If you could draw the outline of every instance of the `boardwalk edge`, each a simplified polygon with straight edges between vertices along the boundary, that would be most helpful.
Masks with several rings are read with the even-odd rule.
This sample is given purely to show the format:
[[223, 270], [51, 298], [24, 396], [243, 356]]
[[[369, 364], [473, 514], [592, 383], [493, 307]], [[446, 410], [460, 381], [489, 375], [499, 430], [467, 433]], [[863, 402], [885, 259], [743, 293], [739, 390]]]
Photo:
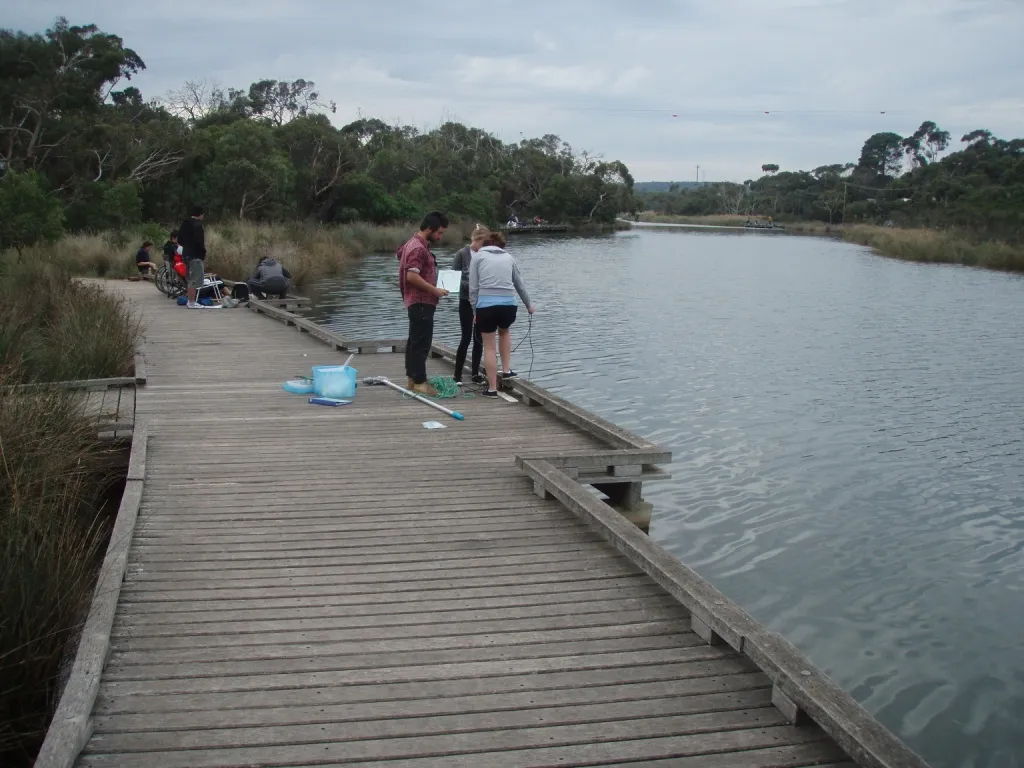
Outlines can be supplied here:
[[707, 630], [700, 635], [713, 644], [723, 642], [750, 658], [773, 682], [775, 703], [791, 721], [799, 721], [803, 715], [809, 717], [863, 768], [927, 768], [927, 764], [827, 676], [815, 667], [790, 643], [779, 635], [765, 628], [715, 588], [560, 469], [544, 459], [517, 458], [517, 463], [539, 491], [555, 498], [661, 586], [690, 611], [695, 625]]
[[126, 483], [103, 563], [98, 575], [89, 612], [80, 639], [71, 673], [35, 763], [35, 768], [71, 768], [92, 733], [91, 715], [110, 646], [110, 635], [141, 503], [148, 439], [148, 424], [137, 420], [134, 429]]

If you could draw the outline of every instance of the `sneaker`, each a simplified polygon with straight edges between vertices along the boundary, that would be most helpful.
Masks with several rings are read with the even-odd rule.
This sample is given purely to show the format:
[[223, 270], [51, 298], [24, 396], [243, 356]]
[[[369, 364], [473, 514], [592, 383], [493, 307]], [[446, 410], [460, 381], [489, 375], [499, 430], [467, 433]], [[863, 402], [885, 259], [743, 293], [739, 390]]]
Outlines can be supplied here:
[[456, 387], [461, 388], [460, 389], [464, 387], [464, 382], [460, 379], [455, 379], [454, 382], [456, 386]]
[[487, 378], [484, 374], [478, 373], [473, 375], [471, 379], [474, 384], [481, 385], [487, 385]]
[[483, 397], [498, 399], [498, 392], [495, 390], [490, 390], [489, 389], [481, 393]]
[[188, 303], [187, 302], [186, 307], [190, 309], [200, 309], [205, 308], [204, 306], [198, 303], [192, 302], [194, 303]]
[[519, 377], [517, 373], [513, 371], [507, 371], [500, 374], [501, 378], [506, 379], [510, 379]]

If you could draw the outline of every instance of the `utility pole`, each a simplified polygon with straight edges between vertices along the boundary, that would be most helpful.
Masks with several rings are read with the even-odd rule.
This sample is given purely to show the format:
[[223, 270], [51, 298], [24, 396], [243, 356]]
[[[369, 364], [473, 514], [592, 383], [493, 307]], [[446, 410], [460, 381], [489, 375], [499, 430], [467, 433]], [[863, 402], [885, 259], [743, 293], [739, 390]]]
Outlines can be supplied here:
[[845, 217], [847, 196], [848, 184], [847, 182], [844, 182], [844, 191], [843, 204], [842, 215], [841, 226], [845, 226]]
[[699, 183], [699, 173], [700, 167], [698, 164], [696, 167], [696, 183], [700, 184]]

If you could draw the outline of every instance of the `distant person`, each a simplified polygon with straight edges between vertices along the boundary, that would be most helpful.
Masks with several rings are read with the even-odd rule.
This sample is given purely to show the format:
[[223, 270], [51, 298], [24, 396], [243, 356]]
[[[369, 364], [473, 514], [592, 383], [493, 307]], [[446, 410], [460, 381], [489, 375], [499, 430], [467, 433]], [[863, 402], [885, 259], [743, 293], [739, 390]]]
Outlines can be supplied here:
[[182, 249], [182, 257], [186, 265], [187, 275], [187, 307], [192, 308], [203, 308], [197, 301], [198, 290], [203, 287], [205, 268], [206, 248], [203, 221], [205, 217], [204, 209], [198, 205], [194, 205], [190, 212], [190, 217], [183, 222], [178, 231], [178, 241]]
[[461, 385], [467, 353], [472, 339], [471, 380], [477, 384], [483, 384], [487, 379], [479, 372], [482, 354], [482, 341], [479, 329], [476, 327], [473, 307], [469, 300], [469, 271], [473, 255], [481, 247], [490, 231], [478, 223], [471, 236], [471, 242], [456, 253], [452, 265], [452, 270], [461, 270], [462, 274], [460, 286], [459, 313], [461, 332], [460, 342], [456, 352], [454, 377], [457, 384]]
[[426, 364], [432, 345], [434, 318], [439, 298], [448, 295], [448, 291], [437, 287], [437, 269], [436, 260], [429, 248], [430, 244], [440, 242], [449, 222], [442, 212], [431, 212], [423, 220], [419, 229], [396, 253], [399, 263], [399, 287], [408, 314], [409, 328], [405, 357], [406, 370], [409, 388], [420, 394], [435, 396], [438, 392], [427, 383]]
[[137, 252], [135, 257], [136, 265], [142, 279], [149, 279], [150, 270], [155, 270], [157, 265], [151, 261], [151, 253], [153, 246], [152, 241], [146, 240]]
[[178, 235], [176, 231], [169, 232], [168, 241], [162, 247], [163, 259], [166, 266], [170, 269], [173, 265], [175, 255], [180, 252], [180, 247], [178, 243]]
[[254, 271], [252, 276], [247, 282], [250, 294], [260, 299], [265, 298], [265, 294], [285, 298], [287, 293], [291, 286], [291, 275], [288, 270], [272, 256], [266, 256], [259, 263]]
[[511, 342], [510, 327], [516, 320], [517, 309], [516, 292], [520, 296], [531, 315], [535, 312], [515, 261], [504, 249], [507, 240], [501, 232], [487, 234], [482, 246], [473, 257], [470, 267], [469, 284], [470, 303], [475, 307], [476, 323], [482, 336], [484, 347], [484, 362], [488, 380], [488, 387], [483, 396], [496, 398], [498, 386], [498, 363], [497, 356], [499, 349], [503, 368], [501, 376], [504, 380], [518, 376], [511, 367]]

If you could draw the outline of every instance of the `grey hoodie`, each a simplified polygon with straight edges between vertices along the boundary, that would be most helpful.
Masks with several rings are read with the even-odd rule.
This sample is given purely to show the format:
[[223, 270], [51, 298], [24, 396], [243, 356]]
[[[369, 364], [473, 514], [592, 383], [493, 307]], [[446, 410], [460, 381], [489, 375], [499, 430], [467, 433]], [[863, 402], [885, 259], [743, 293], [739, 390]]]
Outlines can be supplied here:
[[517, 292], [525, 305], [529, 307], [531, 302], [514, 258], [504, 250], [495, 246], [486, 246], [473, 254], [469, 270], [469, 300], [475, 308], [481, 296], [513, 296]]

